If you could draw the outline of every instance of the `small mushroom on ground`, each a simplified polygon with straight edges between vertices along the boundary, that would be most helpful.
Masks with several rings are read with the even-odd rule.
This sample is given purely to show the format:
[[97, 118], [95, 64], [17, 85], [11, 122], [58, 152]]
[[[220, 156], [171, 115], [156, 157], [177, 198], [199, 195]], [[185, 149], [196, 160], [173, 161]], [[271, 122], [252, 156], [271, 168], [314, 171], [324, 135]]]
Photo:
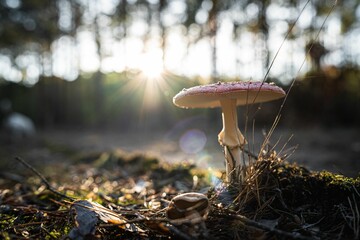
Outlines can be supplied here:
[[184, 108], [207, 108], [222, 107], [222, 116], [223, 128], [218, 137], [219, 143], [224, 147], [226, 163], [226, 180], [230, 183], [235, 183], [240, 179], [243, 159], [243, 153], [242, 153], [244, 146], [247, 142], [238, 127], [237, 113], [236, 108], [239, 105], [246, 105], [256, 103], [266, 102], [284, 97], [285, 93], [281, 88], [273, 84], [262, 82], [219, 82], [217, 83], [193, 87], [188, 89], [184, 89], [173, 98], [173, 102], [176, 106]]
[[187, 193], [181, 194], [173, 198], [170, 203], [167, 209], [166, 214], [167, 218], [171, 223], [176, 225], [180, 225], [184, 223], [195, 224], [203, 222], [207, 217], [209, 210], [209, 201], [207, 197], [203, 194], [194, 192]]

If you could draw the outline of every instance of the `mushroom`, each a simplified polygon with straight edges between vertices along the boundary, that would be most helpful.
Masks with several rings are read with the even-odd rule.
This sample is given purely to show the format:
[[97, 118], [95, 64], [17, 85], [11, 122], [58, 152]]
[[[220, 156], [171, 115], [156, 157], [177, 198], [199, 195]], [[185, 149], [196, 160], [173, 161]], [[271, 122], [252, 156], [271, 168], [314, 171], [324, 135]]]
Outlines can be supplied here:
[[236, 108], [239, 105], [245, 105], [270, 101], [284, 97], [285, 93], [281, 88], [271, 83], [250, 81], [248, 82], [220, 82], [212, 84], [197, 86], [188, 89], [184, 89], [173, 98], [173, 102], [176, 106], [184, 108], [207, 108], [222, 107], [222, 116], [223, 128], [218, 135], [219, 144], [224, 147], [226, 164], [226, 182], [233, 183], [240, 179], [242, 166], [244, 145], [247, 143], [244, 136], [243, 136], [238, 127], [237, 113]]
[[209, 209], [209, 201], [207, 197], [203, 194], [194, 192], [187, 193], [181, 194], [173, 198], [170, 203], [167, 209], [166, 214], [167, 217], [172, 224], [179, 225], [185, 223], [196, 224], [204, 221], [208, 215]]

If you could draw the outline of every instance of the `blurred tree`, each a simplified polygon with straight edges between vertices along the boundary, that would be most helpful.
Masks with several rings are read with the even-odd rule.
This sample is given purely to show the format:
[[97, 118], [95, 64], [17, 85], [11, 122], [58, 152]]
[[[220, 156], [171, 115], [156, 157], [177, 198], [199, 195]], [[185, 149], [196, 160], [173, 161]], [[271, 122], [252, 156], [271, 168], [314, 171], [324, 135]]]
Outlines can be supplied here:
[[306, 47], [306, 51], [310, 57], [312, 61], [313, 68], [317, 70], [320, 70], [321, 66], [321, 61], [323, 58], [328, 52], [328, 50], [320, 43], [311, 41], [307, 43]]
[[[111, 26], [112, 38], [125, 41], [128, 36], [128, 29], [137, 19], [142, 18], [148, 26], [147, 32], [143, 37], [144, 42], [148, 41], [152, 34], [159, 34], [164, 58], [166, 53], [166, 32], [177, 24], [183, 24], [190, 33], [189, 44], [195, 43], [201, 39], [207, 39], [211, 44], [212, 68], [212, 75], [216, 78], [218, 74], [217, 63], [217, 38], [218, 30], [222, 25], [224, 19], [230, 20], [233, 24], [234, 33], [237, 37], [235, 41], [245, 32], [253, 32], [262, 43], [255, 46], [264, 46], [260, 53], [265, 68], [269, 64], [270, 50], [268, 45], [270, 29], [275, 29], [276, 21], [285, 21], [289, 23], [289, 29], [284, 34], [291, 30], [290, 38], [306, 38], [306, 41], [310, 42], [322, 26], [322, 21], [313, 21], [296, 29], [290, 29], [299, 14], [299, 9], [305, 4], [309, 5], [311, 18], [324, 19], [333, 5], [332, 1], [323, 2], [319, 0], [311, 1], [306, 0], [296, 1], [291, 0], [277, 1], [241, 1], [227, 0], [223, 1], [213, 0], [187, 1], [171, 0], [136, 0], [132, 1], [124, 0], [112, 1], [112, 10], [102, 12], [103, 5], [98, 1], [50, 0], [29, 0], [25, 1], [19, 0], [1, 0], [0, 5], [0, 52], [11, 59], [15, 67], [22, 68], [15, 60], [17, 56], [26, 53], [35, 52], [41, 75], [47, 70], [46, 75], [52, 75], [52, 67], [46, 65], [51, 65], [52, 58], [51, 47], [54, 42], [62, 36], [76, 37], [79, 27], [88, 26], [89, 12], [95, 16], [89, 18], [93, 23], [89, 30], [93, 31], [100, 62], [104, 51], [99, 49], [103, 38], [108, 37], [100, 24], [107, 20]], [[358, 19], [357, 12], [359, 0], [343, 0], [342, 7], [337, 8], [334, 17], [340, 19], [343, 35], [357, 27]], [[183, 14], [178, 14], [171, 17], [176, 19], [172, 26], [167, 23], [166, 14], [171, 14], [180, 3], [185, 5]], [[272, 12], [275, 8], [279, 11], [284, 11], [284, 15], [279, 15], [274, 20]], [[72, 46], [78, 44], [73, 37], [73, 40]], [[192, 31], [199, 28], [199, 31]], [[93, 9], [85, 12], [89, 8]]]
[[41, 69], [42, 60], [41, 58], [45, 52], [49, 52], [51, 44], [61, 33], [58, 27], [58, 22], [59, 14], [56, 1], [44, 0], [38, 1], [34, 0], [24, 1], [1, 1], [0, 4], [0, 53], [5, 56], [11, 61], [13, 66], [21, 71], [23, 71], [24, 66], [21, 66], [16, 59], [18, 56], [27, 52], [36, 54], [36, 63], [39, 69]]
[[157, 15], [158, 21], [157, 19], [160, 29], [161, 42], [162, 52], [162, 61], [163, 65], [162, 67], [165, 71], [166, 65], [165, 67], [166, 55], [165, 56], [166, 49], [166, 42], [167, 44], [166, 38], [167, 40], [166, 31], [166, 26], [165, 26], [163, 14], [165, 10], [168, 5], [168, 0], [159, 0], [157, 6]]
[[[38, 77], [43, 75], [46, 70], [51, 76], [52, 72], [52, 68], [51, 64], [52, 60], [51, 51], [51, 47], [54, 41], [65, 34], [70, 35], [74, 35], [79, 24], [79, 6], [75, 1], [65, 0], [25, 0], [27, 1], [16, 0], [12, 1], [8, 0], [2, 0], [0, 3], [0, 54], [11, 60], [13, 66], [23, 73], [23, 79], [27, 77], [27, 69], [30, 64], [23, 63], [18, 57], [28, 55], [33, 57], [31, 61], [36, 67], [39, 72]], [[61, 9], [65, 2], [69, 4], [69, 9]], [[34, 64], [33, 58], [36, 60]]]
[[195, 43], [199, 40], [204, 38], [208, 38], [210, 43], [211, 49], [211, 62], [212, 68], [211, 81], [216, 82], [218, 78], [217, 61], [217, 40], [216, 42], [219, 27], [220, 25], [219, 15], [227, 11], [236, 5], [237, 5], [237, 1], [229, 0], [217, 1], [219, 0], [203, 0], [199, 1], [187, 0], [186, 3], [185, 17], [183, 21], [183, 25], [189, 30], [195, 25], [202, 30], [200, 30], [198, 36], [193, 39]]
[[[333, 39], [329, 39], [332, 29], [341, 28], [339, 39], [351, 35], [359, 26], [359, 0], [344, 0], [333, 12], [328, 20], [322, 25], [335, 1], [305, 0], [296, 1], [292, 0], [241, 1], [233, 0], [120, 0], [102, 2], [95, 0], [0, 0], [0, 53], [1, 61], [10, 60], [12, 68], [18, 70], [20, 78], [24, 79], [35, 76], [48, 80], [54, 76], [67, 78], [56, 73], [55, 61], [57, 52], [65, 52], [62, 48], [70, 45], [69, 56], [65, 57], [64, 62], [72, 61], [69, 68], [77, 70], [71, 79], [76, 79], [81, 72], [79, 55], [84, 53], [77, 48], [84, 42], [92, 44], [96, 47], [93, 62], [99, 62], [92, 76], [91, 87], [79, 84], [83, 89], [78, 92], [77, 110], [85, 103], [88, 112], [95, 112], [93, 119], [104, 116], [105, 102], [104, 70], [105, 60], [114, 56], [112, 45], [118, 44], [125, 47], [121, 56], [126, 68], [128, 63], [125, 58], [129, 57], [126, 41], [132, 39], [140, 40], [144, 52], [153, 46], [147, 43], [155, 38], [163, 50], [163, 64], [166, 60], [168, 34], [176, 25], [177, 33], [186, 35], [188, 47], [202, 40], [207, 41], [211, 48], [211, 74], [214, 82], [219, 76], [219, 48], [219, 35], [224, 24], [232, 24], [233, 35], [239, 51], [236, 55], [239, 61], [240, 57], [251, 59], [260, 58], [264, 69], [271, 64], [270, 60], [276, 53], [278, 46], [276, 41], [286, 36], [290, 39], [297, 51], [308, 52], [316, 69], [322, 68], [332, 51], [337, 51], [338, 68], [348, 65], [358, 66], [358, 57], [344, 46], [336, 49]], [[43, 94], [47, 96], [57, 96], [50, 91], [57, 91], [55, 87], [51, 88], [45, 84], [41, 84]], [[50, 111], [59, 108], [60, 104], [44, 101], [45, 109]], [[307, 11], [303, 20], [295, 24], [302, 8], [307, 3]], [[248, 46], [241, 46], [243, 36], [251, 39]], [[352, 76], [351, 81], [344, 81], [344, 84], [354, 84], [356, 78]], [[88, 33], [82, 43], [80, 35], [84, 32]], [[4, 76], [2, 72], [0, 76], [12, 81], [11, 76]], [[252, 49], [244, 54], [241, 51], [248, 47]], [[295, 60], [289, 59], [286, 64], [292, 65]], [[62, 83], [58, 83], [59, 90]], [[230, 80], [235, 76], [229, 76]], [[238, 67], [247, 68], [242, 65]], [[276, 39], [271, 37], [276, 35]]]
[[0, 19], [1, 17], [0, 47], [4, 48], [25, 50], [21, 47], [29, 47], [28, 43], [37, 43], [48, 49], [52, 41], [61, 34], [58, 24], [59, 14], [57, 6], [57, 1], [43, 0], [38, 1], [34, 0], [23, 1], [17, 0], [19, 1], [0, 1]]

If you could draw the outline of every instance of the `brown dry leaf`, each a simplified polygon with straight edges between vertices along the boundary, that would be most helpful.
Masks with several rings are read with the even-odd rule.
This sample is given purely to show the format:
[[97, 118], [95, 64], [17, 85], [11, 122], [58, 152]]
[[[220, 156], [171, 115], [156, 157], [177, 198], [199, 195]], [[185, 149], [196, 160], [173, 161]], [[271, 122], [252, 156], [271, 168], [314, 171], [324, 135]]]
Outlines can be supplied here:
[[76, 227], [73, 228], [70, 232], [68, 236], [71, 239], [84, 239], [90, 236], [94, 235], [94, 234], [96, 230], [96, 225], [98, 221], [98, 217], [96, 213], [93, 211], [91, 211], [92, 205], [89, 201], [82, 200], [74, 202], [73, 207], [76, 213], [75, 221]]
[[[95, 213], [97, 218], [106, 223], [119, 225], [119, 227], [127, 231], [136, 232], [143, 232], [145, 231], [138, 227], [134, 224], [127, 223], [127, 219], [121, 216], [117, 213], [105, 207], [98, 203], [87, 200], [80, 200], [73, 203], [73, 205], [77, 212], [77, 216], [79, 213], [79, 208], [80, 210], [81, 208], [80, 213], [84, 212], [84, 211], [88, 213], [87, 215], [93, 215], [90, 213]], [[85, 213], [83, 217], [86, 217]]]

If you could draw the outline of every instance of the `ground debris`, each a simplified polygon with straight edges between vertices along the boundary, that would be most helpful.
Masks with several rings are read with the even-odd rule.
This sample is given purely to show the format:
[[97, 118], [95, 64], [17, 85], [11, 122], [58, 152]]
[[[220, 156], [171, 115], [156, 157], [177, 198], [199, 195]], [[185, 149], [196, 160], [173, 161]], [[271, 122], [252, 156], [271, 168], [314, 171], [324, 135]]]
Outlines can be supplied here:
[[[0, 239], [57, 239], [61, 238], [80, 239], [112, 239], [116, 238], [131, 239], [280, 239], [355, 239], [359, 237], [360, 231], [359, 223], [360, 219], [360, 178], [349, 178], [327, 172], [313, 172], [294, 164], [289, 164], [279, 159], [260, 159], [248, 167], [244, 182], [235, 186], [227, 186], [219, 182], [217, 186], [212, 186], [209, 180], [209, 172], [200, 170], [190, 165], [175, 165], [163, 164], [155, 158], [139, 154], [127, 154], [115, 152], [85, 155], [62, 169], [66, 170], [48, 179], [37, 181], [32, 178], [13, 184], [11, 179], [2, 179], [0, 186]], [[166, 218], [166, 210], [173, 197], [190, 191], [204, 193], [208, 198], [211, 206], [207, 219], [198, 226], [191, 226], [190, 222], [180, 226], [174, 225]]]
[[94, 235], [98, 221], [98, 217], [96, 211], [91, 210], [93, 206], [89, 201], [83, 200], [79, 200], [73, 204], [73, 207], [76, 215], [75, 220], [75, 227], [71, 229], [71, 230], [68, 236], [71, 239], [84, 239]]
[[[280, 159], [261, 159], [249, 167], [245, 181], [237, 186], [230, 186], [227, 190], [227, 194], [231, 196], [234, 200], [227, 208], [241, 214], [262, 226], [266, 226], [270, 224], [271, 228], [266, 231], [266, 239], [273, 235], [284, 235], [277, 232], [288, 233], [292, 233], [286, 239], [290, 238], [299, 239], [303, 238], [318, 239], [357, 239], [359, 236], [360, 225], [358, 225], [360, 218], [358, 209], [360, 208], [360, 177], [356, 178], [349, 178], [324, 171], [320, 172], [312, 172], [303, 167], [293, 164], [286, 163]], [[249, 232], [244, 238], [255, 238]]]

